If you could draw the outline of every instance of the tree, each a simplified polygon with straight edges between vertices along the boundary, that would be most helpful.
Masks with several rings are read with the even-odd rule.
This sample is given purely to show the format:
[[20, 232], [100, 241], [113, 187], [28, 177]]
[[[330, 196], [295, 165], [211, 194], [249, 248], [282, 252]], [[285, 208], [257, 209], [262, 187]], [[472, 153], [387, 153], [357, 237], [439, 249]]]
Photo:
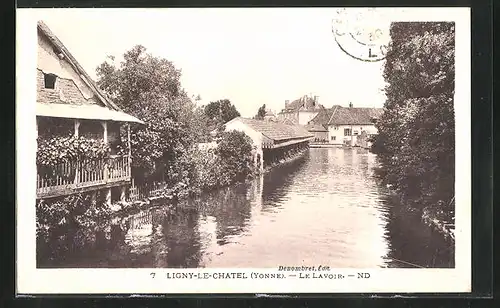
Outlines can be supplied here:
[[201, 112], [196, 112], [196, 105], [182, 88], [180, 82], [181, 72], [170, 61], [147, 54], [145, 47], [138, 45], [125, 52], [123, 61], [118, 65], [113, 62], [104, 62], [96, 70], [98, 78], [98, 86], [120, 107], [126, 112], [131, 114], [146, 122], [145, 127], [133, 125], [131, 129], [131, 139], [133, 162], [133, 176], [137, 179], [145, 178], [164, 179], [172, 181], [180, 181], [185, 173], [181, 158], [203, 134], [204, 128], [196, 124], [201, 122]]
[[267, 112], [266, 111], [266, 105], [264, 104], [260, 107], [259, 108], [257, 114], [254, 118], [257, 119], [261, 120], [265, 117]]
[[221, 133], [215, 153], [219, 159], [219, 163], [222, 169], [221, 176], [223, 182], [222, 185], [227, 185], [236, 182], [244, 181], [246, 179], [251, 175], [254, 169], [253, 160], [253, 144], [251, 139], [247, 135], [242, 132], [233, 130], [231, 131], [226, 131]]
[[210, 127], [214, 128], [224, 124], [233, 119], [240, 116], [240, 114], [237, 110], [235, 106], [227, 99], [221, 99], [223, 100], [218, 100], [210, 103], [204, 107], [204, 113], [209, 122]]
[[454, 23], [440, 22], [403, 22], [391, 24], [391, 40], [384, 69], [384, 77], [387, 83], [386, 92], [387, 100], [384, 106], [384, 112], [376, 124], [379, 133], [374, 142], [373, 149], [378, 155], [385, 170], [383, 177], [385, 181], [392, 185], [406, 203], [416, 208], [435, 208], [449, 216], [453, 213], [454, 197], [454, 181], [455, 129], [453, 104], [455, 72], [454, 55]]

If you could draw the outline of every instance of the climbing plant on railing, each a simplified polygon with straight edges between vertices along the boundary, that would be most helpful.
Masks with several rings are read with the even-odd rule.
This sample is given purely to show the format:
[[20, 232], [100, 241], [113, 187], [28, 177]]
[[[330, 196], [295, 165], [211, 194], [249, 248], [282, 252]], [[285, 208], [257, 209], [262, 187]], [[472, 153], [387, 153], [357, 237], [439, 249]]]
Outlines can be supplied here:
[[70, 136], [72, 137], [54, 137], [46, 139], [39, 139], [38, 142], [36, 160], [39, 172], [48, 175], [53, 172], [55, 167], [63, 163], [75, 164], [79, 162], [80, 166], [89, 169], [95, 168], [98, 161], [109, 157], [110, 153], [110, 148], [108, 144], [101, 140], [97, 140], [83, 137], [82, 136], [78, 137]]

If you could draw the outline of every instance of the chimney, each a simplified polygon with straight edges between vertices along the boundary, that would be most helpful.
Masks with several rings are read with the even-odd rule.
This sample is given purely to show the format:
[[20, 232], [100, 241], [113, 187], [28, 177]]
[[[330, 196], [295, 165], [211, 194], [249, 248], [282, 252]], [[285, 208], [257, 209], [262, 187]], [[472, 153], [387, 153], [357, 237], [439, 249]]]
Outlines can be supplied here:
[[285, 100], [285, 109], [288, 109], [289, 104], [289, 100]]
[[314, 98], [315, 105], [318, 105], [319, 100], [319, 96], [315, 95]]
[[349, 104], [349, 108], [353, 108], [353, 105], [351, 101]]

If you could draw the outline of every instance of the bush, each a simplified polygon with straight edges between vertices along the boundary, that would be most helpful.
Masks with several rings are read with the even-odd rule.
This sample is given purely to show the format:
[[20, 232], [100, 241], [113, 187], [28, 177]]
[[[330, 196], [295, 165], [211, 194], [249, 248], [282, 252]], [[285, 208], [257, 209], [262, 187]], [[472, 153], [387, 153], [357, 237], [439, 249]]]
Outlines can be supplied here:
[[221, 180], [223, 185], [228, 185], [232, 183], [244, 181], [253, 174], [255, 170], [253, 158], [253, 151], [252, 140], [244, 133], [232, 130], [234, 131], [224, 132], [220, 135], [215, 153], [220, 161], [222, 172], [221, 174], [222, 178]]
[[37, 165], [46, 166], [54, 166], [60, 163], [68, 162], [85, 159], [101, 159], [109, 156], [110, 152], [110, 146], [102, 140], [97, 140], [83, 137], [65, 136], [66, 137], [58, 136], [46, 139], [40, 138], [37, 143], [37, 155], [36, 157]]

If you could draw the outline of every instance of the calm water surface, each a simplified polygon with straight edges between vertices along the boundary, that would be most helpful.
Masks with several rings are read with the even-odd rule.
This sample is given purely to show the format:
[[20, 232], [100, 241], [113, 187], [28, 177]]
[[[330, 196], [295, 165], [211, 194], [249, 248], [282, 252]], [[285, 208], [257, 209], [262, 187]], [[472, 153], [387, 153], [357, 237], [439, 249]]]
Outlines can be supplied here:
[[208, 194], [196, 199], [183, 202], [176, 207], [162, 206], [143, 211], [123, 220], [118, 232], [114, 232], [110, 240], [90, 255], [67, 258], [57, 266], [74, 267], [275, 267], [279, 265], [328, 265], [335, 268], [414, 267], [454, 267], [454, 253], [453, 246], [421, 222], [419, 217], [400, 211], [401, 206], [393, 204], [387, 190], [379, 184], [374, 175], [373, 168], [377, 166], [376, 156], [363, 149], [320, 148], [311, 150], [304, 158], [276, 169], [250, 183], [224, 189]]

